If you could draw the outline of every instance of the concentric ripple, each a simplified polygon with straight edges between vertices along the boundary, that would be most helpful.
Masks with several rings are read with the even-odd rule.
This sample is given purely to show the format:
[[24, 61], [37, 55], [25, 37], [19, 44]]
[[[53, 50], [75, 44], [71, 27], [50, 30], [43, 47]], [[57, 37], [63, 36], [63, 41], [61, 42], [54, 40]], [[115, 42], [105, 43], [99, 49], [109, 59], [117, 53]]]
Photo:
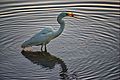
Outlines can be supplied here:
[[[36, 1], [38, 0], [33, 1], [21, 0], [1, 0], [0, 3], [0, 80], [119, 80], [120, 78], [120, 62], [119, 64], [120, 58], [120, 4], [120, 0], [67, 0], [69, 1], [63, 0], [47, 0], [49, 1], [44, 0]], [[59, 26], [56, 20], [59, 13], [64, 11], [70, 11], [74, 12], [79, 19], [68, 17], [64, 18], [66, 23], [64, 32], [57, 38], [50, 42], [48, 46], [48, 54], [45, 54], [38, 51], [40, 51], [39, 47], [33, 47], [36, 52], [21, 52], [22, 50], [20, 46], [26, 40], [47, 26], [53, 27], [54, 30], [58, 30]]]

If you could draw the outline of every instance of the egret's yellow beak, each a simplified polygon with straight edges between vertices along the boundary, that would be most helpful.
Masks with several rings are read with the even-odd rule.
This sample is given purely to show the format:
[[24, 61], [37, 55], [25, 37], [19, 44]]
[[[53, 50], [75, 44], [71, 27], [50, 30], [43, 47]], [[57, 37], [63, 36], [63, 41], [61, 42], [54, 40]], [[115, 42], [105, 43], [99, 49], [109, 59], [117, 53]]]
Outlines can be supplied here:
[[72, 13], [74, 12], [68, 12], [67, 15], [71, 17], [73, 17], [79, 19], [81, 19], [79, 17], [75, 16], [76, 15]]
[[68, 16], [73, 17], [74, 17], [74, 14], [72, 12], [68, 12]]

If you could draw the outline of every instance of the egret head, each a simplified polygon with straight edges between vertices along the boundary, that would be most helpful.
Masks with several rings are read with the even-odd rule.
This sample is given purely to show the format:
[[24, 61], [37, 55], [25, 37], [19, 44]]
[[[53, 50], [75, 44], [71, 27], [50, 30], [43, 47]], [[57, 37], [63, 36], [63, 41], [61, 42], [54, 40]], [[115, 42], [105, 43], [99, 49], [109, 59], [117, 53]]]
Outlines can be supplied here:
[[60, 24], [60, 20], [65, 17], [67, 16], [77, 18], [73, 12], [63, 12], [59, 14], [57, 18], [57, 20]]
[[61, 18], [68, 16], [70, 17], [74, 17], [74, 16], [73, 12], [63, 12], [61, 13], [60, 13], [58, 17]]

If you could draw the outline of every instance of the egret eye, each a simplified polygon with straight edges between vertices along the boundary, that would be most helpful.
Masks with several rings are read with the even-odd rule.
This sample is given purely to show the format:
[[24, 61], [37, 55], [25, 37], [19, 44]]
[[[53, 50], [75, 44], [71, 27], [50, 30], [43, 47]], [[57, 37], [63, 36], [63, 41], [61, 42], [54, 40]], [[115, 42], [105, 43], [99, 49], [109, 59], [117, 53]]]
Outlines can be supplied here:
[[66, 13], [66, 17], [67, 16], [70, 14]]

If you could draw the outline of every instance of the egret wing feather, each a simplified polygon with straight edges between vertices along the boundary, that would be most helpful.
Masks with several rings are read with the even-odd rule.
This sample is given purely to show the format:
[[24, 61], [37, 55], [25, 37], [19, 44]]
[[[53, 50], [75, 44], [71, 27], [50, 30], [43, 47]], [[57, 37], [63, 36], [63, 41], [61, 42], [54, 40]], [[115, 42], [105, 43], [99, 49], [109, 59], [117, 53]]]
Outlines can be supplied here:
[[[50, 36], [52, 36], [53, 30], [51, 27], [47, 27], [43, 29], [43, 30], [36, 34], [31, 38], [23, 43], [22, 47], [35, 46], [41, 45], [45, 43], [48, 43], [50, 39]], [[47, 41], [46, 42], [46, 40], [47, 40]]]
[[43, 30], [38, 33], [39, 34], [46, 34], [50, 32], [53, 32], [53, 29], [50, 27], [45, 27]]

